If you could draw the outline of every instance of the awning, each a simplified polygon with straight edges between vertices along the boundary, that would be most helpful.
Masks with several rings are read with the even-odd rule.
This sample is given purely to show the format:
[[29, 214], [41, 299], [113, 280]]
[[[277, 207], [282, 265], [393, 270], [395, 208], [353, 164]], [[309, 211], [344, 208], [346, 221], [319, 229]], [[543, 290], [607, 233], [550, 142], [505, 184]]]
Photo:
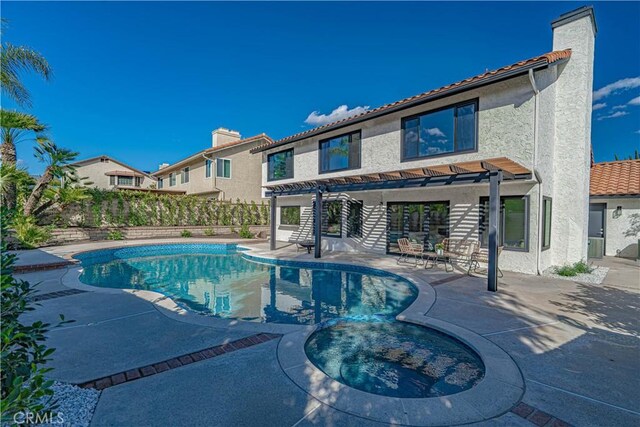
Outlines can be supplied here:
[[315, 193], [318, 190], [330, 193], [387, 189], [411, 188], [457, 184], [488, 182], [491, 171], [501, 171], [504, 180], [526, 180], [532, 177], [531, 171], [518, 163], [506, 157], [447, 164], [377, 173], [356, 175], [265, 186], [266, 197]]

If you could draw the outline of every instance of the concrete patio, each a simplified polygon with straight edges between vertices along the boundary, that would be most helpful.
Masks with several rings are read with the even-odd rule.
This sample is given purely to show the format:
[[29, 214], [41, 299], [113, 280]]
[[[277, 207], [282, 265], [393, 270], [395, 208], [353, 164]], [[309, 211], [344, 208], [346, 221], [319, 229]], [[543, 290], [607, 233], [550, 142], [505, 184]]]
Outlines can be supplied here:
[[[638, 425], [640, 421], [640, 350], [638, 310], [640, 302], [639, 266], [634, 260], [604, 259], [601, 263], [612, 269], [602, 285], [592, 285], [505, 272], [498, 293], [486, 292], [486, 279], [407, 265], [395, 266], [395, 257], [327, 253], [322, 259], [368, 265], [393, 270], [431, 284], [435, 293], [435, 303], [424, 316], [446, 321], [481, 335], [505, 350], [521, 369], [526, 388], [519, 411], [536, 410], [533, 414], [508, 412], [482, 425], [558, 425], [562, 421], [574, 425]], [[335, 425], [379, 425], [370, 420], [353, 416], [320, 402], [294, 384], [284, 373], [277, 358], [277, 339], [108, 388], [102, 391], [91, 425], [262, 425], [266, 426]], [[53, 356], [51, 378], [65, 382], [82, 383], [99, 377], [158, 362], [253, 335], [255, 331], [238, 327], [216, 327], [194, 324], [168, 315], [162, 307], [129, 293], [83, 292], [41, 301], [39, 307], [24, 317], [54, 322], [60, 312], [76, 322], [51, 330], [48, 344], [57, 349]], [[20, 278], [39, 284], [41, 294], [69, 289], [62, 284], [66, 268], [20, 274]], [[48, 255], [65, 256], [77, 251], [119, 245], [124, 242], [103, 242], [46, 249]], [[279, 257], [312, 260], [311, 256], [286, 245], [274, 253]], [[267, 250], [266, 243], [254, 243], [253, 247], [259, 252]], [[543, 418], [545, 413], [557, 419]]]

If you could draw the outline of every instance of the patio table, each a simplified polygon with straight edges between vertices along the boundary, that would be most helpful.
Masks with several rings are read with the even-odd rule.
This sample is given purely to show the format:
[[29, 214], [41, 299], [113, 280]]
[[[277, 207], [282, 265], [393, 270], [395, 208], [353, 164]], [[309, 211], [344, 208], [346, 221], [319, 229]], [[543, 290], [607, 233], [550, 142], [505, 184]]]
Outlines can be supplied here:
[[315, 242], [311, 240], [307, 240], [307, 241], [298, 242], [298, 244], [307, 250], [308, 254], [312, 253], [311, 252], [311, 249], [315, 246]]
[[[451, 254], [447, 252], [443, 252], [441, 255], [436, 252], [426, 252], [425, 255], [427, 257], [427, 261], [425, 263], [425, 269], [431, 269], [435, 267], [439, 262], [443, 264], [446, 272], [453, 272], [454, 270], [453, 266], [451, 262]], [[429, 268], [428, 264], [429, 259], [432, 262]], [[451, 271], [447, 267], [448, 264], [451, 268]]]

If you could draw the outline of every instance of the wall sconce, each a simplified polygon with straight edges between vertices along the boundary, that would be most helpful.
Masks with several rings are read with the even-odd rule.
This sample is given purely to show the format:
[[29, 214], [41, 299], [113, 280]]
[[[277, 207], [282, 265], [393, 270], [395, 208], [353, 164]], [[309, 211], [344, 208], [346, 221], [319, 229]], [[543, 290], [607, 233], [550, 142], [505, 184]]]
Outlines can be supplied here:
[[622, 213], [622, 206], [617, 206], [616, 210], [615, 212], [617, 217], [620, 217]]

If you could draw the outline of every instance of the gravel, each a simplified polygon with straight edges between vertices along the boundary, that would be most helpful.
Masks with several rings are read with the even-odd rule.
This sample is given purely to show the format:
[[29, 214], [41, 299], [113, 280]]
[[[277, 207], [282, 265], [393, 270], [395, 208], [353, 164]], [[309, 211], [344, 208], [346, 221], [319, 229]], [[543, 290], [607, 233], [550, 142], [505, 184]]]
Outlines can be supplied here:
[[595, 267], [591, 273], [581, 273], [574, 276], [562, 276], [555, 273], [555, 268], [552, 268], [546, 271], [544, 274], [546, 276], [558, 279], [590, 284], [601, 284], [610, 269], [607, 267]]
[[91, 419], [99, 398], [100, 392], [94, 389], [84, 389], [74, 385], [59, 382], [55, 382], [52, 388], [54, 392], [54, 397], [57, 401], [58, 405], [57, 411], [65, 422], [55, 424], [51, 423], [43, 424], [39, 426], [58, 426], [89, 427]]

